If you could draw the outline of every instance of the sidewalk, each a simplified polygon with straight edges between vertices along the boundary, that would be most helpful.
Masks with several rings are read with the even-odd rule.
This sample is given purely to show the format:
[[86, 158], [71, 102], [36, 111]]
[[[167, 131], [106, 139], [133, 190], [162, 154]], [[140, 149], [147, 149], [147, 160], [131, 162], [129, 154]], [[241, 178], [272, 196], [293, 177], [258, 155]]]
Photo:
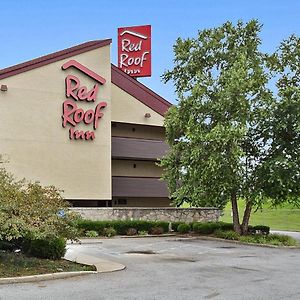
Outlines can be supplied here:
[[[63, 257], [67, 260], [88, 265], [94, 265], [96, 268], [98, 273], [101, 273], [119, 271], [125, 269], [126, 267], [125, 265], [115, 262], [107, 260], [102, 259], [95, 256], [87, 255], [81, 252], [82, 248], [83, 247], [79, 247], [75, 249], [73, 248], [71, 249], [67, 247], [66, 255]], [[89, 242], [90, 241], [85, 241], [81, 244], [88, 244]]]
[[[120, 264], [112, 261], [101, 259], [97, 257], [81, 253], [83, 247], [79, 247], [78, 250], [68, 248], [64, 257], [67, 260], [88, 265], [94, 265], [97, 271], [89, 271], [67, 272], [61, 272], [45, 274], [15, 277], [4, 278], [0, 278], [0, 285], [4, 284], [36, 282], [55, 279], [63, 279], [78, 276], [88, 275], [92, 274], [119, 271], [125, 269], [125, 265]], [[88, 240], [83, 242], [83, 244], [87, 244], [93, 242]], [[95, 241], [99, 243], [99, 241]]]

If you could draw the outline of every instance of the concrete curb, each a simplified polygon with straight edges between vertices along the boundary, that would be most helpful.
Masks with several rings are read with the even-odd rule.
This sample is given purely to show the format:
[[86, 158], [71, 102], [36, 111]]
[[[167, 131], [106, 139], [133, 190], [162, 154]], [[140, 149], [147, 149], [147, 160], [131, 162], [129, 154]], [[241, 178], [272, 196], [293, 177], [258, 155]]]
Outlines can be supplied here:
[[127, 267], [126, 266], [115, 262], [110, 261], [97, 258], [97, 257], [80, 254], [75, 255], [67, 251], [67, 252], [64, 258], [69, 261], [78, 263], [86, 265], [95, 266], [97, 271], [86, 271], [66, 272], [52, 273], [35, 275], [15, 277], [0, 278], [0, 285], [3, 284], [26, 283], [44, 281], [48, 280], [61, 279], [69, 278], [77, 276], [87, 275], [112, 272], [123, 270]]
[[96, 238], [82, 238], [78, 241], [75, 242], [67, 241], [67, 245], [76, 245], [80, 244], [78, 245], [85, 244], [101, 244], [104, 242], [99, 240], [101, 239], [98, 237]]
[[80, 271], [76, 272], [68, 272], [52, 273], [36, 275], [24, 276], [20, 277], [16, 277], [0, 278], [0, 285], [3, 284], [25, 283], [36, 282], [49, 280], [60, 279], [69, 278], [77, 276], [88, 275], [93, 274], [97, 274], [97, 271]]
[[129, 236], [123, 235], [125, 236], [118, 236], [121, 238], [146, 238], [161, 237], [169, 237], [176, 236], [176, 234], [174, 234], [170, 233], [172, 234], [168, 234], [152, 235], [137, 235]]

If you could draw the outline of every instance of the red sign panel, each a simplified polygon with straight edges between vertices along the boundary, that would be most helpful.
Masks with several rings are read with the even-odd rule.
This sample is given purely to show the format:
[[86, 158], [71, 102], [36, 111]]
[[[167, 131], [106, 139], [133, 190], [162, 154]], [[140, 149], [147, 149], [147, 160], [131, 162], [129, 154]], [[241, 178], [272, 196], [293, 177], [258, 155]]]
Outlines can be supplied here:
[[147, 25], [143, 26], [136, 26], [130, 27], [118, 28], [118, 66], [126, 73], [133, 77], [142, 77], [151, 76], [151, 25]]

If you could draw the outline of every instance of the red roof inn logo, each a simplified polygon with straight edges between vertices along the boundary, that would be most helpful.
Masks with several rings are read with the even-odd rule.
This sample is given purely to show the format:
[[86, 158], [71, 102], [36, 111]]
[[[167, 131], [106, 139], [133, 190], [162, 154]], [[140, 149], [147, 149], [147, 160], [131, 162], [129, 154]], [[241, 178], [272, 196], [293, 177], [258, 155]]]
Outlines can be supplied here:
[[139, 26], [119, 28], [118, 31], [118, 66], [126, 73], [133, 77], [142, 77], [151, 76], [151, 25], [147, 25], [143, 26]]
[[92, 124], [95, 131], [98, 127], [99, 121], [103, 115], [102, 111], [107, 105], [106, 101], [98, 103], [94, 109], [89, 109], [85, 111], [76, 104], [76, 102], [84, 101], [89, 102], [95, 102], [96, 100], [99, 88], [99, 84], [104, 85], [106, 81], [105, 79], [91, 70], [74, 60], [70, 60], [63, 65], [61, 69], [65, 70], [71, 67], [77, 68], [80, 71], [93, 79], [97, 82], [90, 91], [86, 86], [81, 86], [79, 78], [73, 75], [68, 75], [65, 80], [66, 97], [70, 99], [64, 101], [63, 104], [62, 126], [65, 127], [70, 124], [69, 133], [69, 138], [72, 139], [95, 140], [95, 135], [94, 131], [87, 131], [75, 130], [76, 124], [83, 123], [87, 125]]

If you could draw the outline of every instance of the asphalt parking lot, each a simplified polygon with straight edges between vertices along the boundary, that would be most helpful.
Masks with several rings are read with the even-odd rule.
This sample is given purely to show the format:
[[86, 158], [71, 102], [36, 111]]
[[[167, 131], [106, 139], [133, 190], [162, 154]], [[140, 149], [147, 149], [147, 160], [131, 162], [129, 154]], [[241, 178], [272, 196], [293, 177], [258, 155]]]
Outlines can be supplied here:
[[223, 242], [201, 240], [191, 238], [162, 237], [158, 238], [123, 238], [103, 239], [88, 241], [81, 245], [77, 244], [69, 245], [69, 251], [78, 252], [125, 264], [126, 270], [117, 272], [84, 276], [75, 278], [34, 283], [18, 284], [0, 286], [0, 299], [93, 299], [215, 299], [300, 299], [300, 249], [265, 248], [261, 247], [240, 245]]

